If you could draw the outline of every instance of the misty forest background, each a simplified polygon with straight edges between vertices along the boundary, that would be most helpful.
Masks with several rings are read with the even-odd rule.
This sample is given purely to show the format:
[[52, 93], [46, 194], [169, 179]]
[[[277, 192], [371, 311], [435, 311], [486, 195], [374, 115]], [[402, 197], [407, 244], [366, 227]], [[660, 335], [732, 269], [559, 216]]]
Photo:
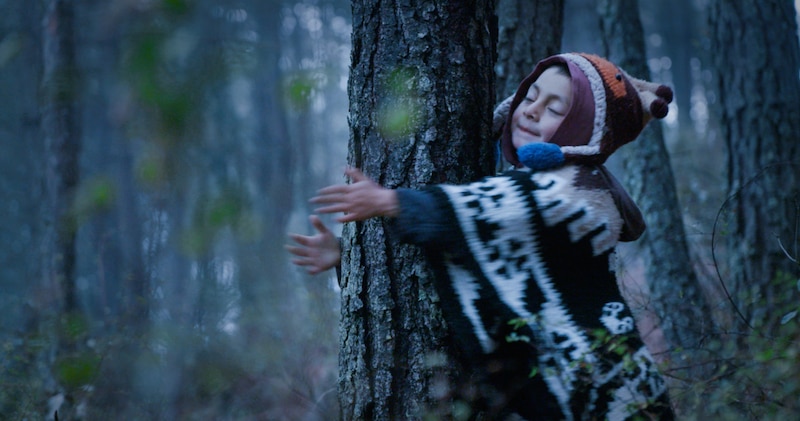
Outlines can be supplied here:
[[[319, 187], [344, 181], [341, 170], [358, 155], [350, 127], [365, 110], [353, 106], [355, 88], [349, 88], [355, 4], [342, 0], [39, 0], [0, 0], [4, 13], [0, 20], [0, 199], [0, 419], [66, 419], [329, 420], [365, 417], [347, 379], [362, 379], [349, 363], [357, 358], [340, 337], [341, 289], [333, 272], [312, 277], [292, 266], [284, 249], [289, 232], [310, 233], [308, 200]], [[607, 55], [626, 40], [610, 42], [608, 17], [598, 12], [598, 4], [624, 5], [641, 23], [645, 76], [674, 88], [676, 100], [657, 132], [667, 151], [657, 158], [613, 157], [608, 166], [630, 187], [657, 196], [670, 191], [681, 228], [673, 230], [647, 202], [642, 206], [651, 228], [647, 244], [672, 243], [686, 248], [685, 273], [662, 272], [667, 282], [656, 283], [647, 269], [678, 260], [665, 249], [633, 244], [620, 248], [621, 280], [639, 317], [641, 332], [664, 366], [678, 412], [685, 419], [781, 419], [800, 412], [800, 245], [799, 148], [779, 146], [798, 142], [800, 94], [796, 1], [618, 1], [566, 0], [563, 4], [563, 31], [543, 25], [532, 33], [555, 36], [546, 47]], [[720, 58], [726, 25], [743, 57], [726, 54], [750, 64], [767, 76], [754, 82], [766, 99], [726, 93], [749, 84], [742, 69]], [[526, 53], [498, 50], [496, 102], [514, 91], [513, 55], [535, 63], [546, 50], [540, 45]], [[388, 138], [400, 138], [422, 128], [408, 126], [416, 109], [391, 108], [373, 123]], [[411, 407], [420, 419], [456, 419], [470, 411], [435, 408], [435, 390]], [[395, 401], [380, 413], [371, 406], [371, 419], [391, 419], [412, 410]], [[439, 6], [395, 3], [398, 12], [428, 14]], [[402, 69], [391, 76], [399, 80], [398, 103], [407, 102], [404, 80], [414, 78]], [[437, 384], [434, 376], [405, 386], [427, 391]], [[758, 40], [747, 28], [763, 34], [790, 34]], [[769, 78], [776, 74], [788, 75], [788, 86]], [[432, 349], [426, 364], [443, 364]], [[659, 162], [669, 177], [653, 176]], [[748, 158], [764, 155], [760, 163], [747, 167]], [[770, 16], [785, 17], [770, 29]], [[532, 1], [530, 5], [550, 5], [563, 2]], [[509, 22], [500, 18], [500, 37]]]

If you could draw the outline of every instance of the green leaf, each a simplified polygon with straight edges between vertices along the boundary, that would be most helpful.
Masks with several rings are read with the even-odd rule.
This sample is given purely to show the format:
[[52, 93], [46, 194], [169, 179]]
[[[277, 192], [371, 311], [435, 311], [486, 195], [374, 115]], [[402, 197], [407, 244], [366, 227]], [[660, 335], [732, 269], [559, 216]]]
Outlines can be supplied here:
[[310, 106], [313, 95], [316, 88], [316, 83], [309, 75], [297, 73], [290, 79], [286, 85], [285, 92], [286, 97], [289, 103], [294, 109], [305, 110]]
[[519, 318], [515, 318], [508, 321], [508, 324], [512, 326], [515, 330], [525, 326], [528, 324], [526, 319], [521, 317]]
[[97, 356], [90, 354], [81, 354], [63, 358], [56, 363], [56, 373], [61, 383], [68, 388], [77, 388], [91, 383], [95, 378], [99, 370], [100, 360]]
[[530, 343], [531, 340], [529, 336], [524, 335], [519, 335], [515, 332], [512, 332], [510, 335], [506, 336], [506, 341], [510, 343], [513, 342], [523, 342]]

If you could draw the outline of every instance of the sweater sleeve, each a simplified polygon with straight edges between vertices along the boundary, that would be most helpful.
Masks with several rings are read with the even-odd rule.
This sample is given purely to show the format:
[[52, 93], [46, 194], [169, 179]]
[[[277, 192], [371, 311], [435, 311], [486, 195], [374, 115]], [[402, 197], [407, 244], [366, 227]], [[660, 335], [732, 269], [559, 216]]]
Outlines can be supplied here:
[[455, 241], [458, 235], [459, 229], [453, 216], [448, 217], [447, 209], [441, 200], [436, 186], [422, 190], [404, 189], [397, 189], [400, 211], [397, 217], [393, 219], [390, 225], [391, 233], [404, 242], [426, 247], [435, 246], [444, 246]]

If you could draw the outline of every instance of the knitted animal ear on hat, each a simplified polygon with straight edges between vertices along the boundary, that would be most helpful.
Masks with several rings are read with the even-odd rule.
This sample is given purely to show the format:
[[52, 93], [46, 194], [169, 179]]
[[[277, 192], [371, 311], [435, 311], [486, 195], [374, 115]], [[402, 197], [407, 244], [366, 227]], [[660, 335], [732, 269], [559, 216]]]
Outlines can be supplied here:
[[[612, 63], [598, 56], [580, 53], [569, 53], [549, 57], [539, 62], [531, 74], [522, 81], [515, 95], [502, 102], [495, 111], [494, 122], [505, 121], [502, 133], [501, 144], [504, 156], [512, 165], [541, 169], [559, 165], [564, 162], [602, 163], [621, 146], [634, 140], [653, 117], [661, 119], [667, 115], [673, 95], [669, 87], [634, 78]], [[548, 142], [559, 146], [564, 160], [553, 159], [552, 164], [542, 165], [530, 162], [522, 162], [511, 138], [511, 122], [514, 111], [525, 97], [531, 84], [538, 78], [545, 69], [558, 63], [566, 64], [569, 71], [572, 89], [572, 103], [561, 124]], [[523, 156], [542, 156], [539, 152], [524, 151]], [[530, 149], [536, 149], [541, 147], [525, 145]], [[545, 155], [552, 155], [550, 148]]]

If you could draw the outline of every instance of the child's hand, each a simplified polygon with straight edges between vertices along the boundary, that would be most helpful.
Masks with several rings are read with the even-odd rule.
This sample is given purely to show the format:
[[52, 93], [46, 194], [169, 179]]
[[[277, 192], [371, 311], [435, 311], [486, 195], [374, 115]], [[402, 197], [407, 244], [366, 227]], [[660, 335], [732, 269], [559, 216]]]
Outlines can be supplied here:
[[334, 267], [340, 263], [341, 253], [339, 241], [316, 215], [310, 215], [309, 220], [319, 233], [312, 236], [307, 236], [296, 234], [289, 234], [290, 238], [295, 241], [298, 245], [287, 245], [286, 249], [295, 256], [292, 260], [295, 265], [306, 267], [307, 272], [312, 275], [317, 274]]
[[379, 216], [396, 216], [398, 211], [398, 201], [396, 191], [384, 188], [364, 175], [359, 169], [349, 168], [344, 173], [352, 179], [351, 184], [329, 186], [319, 190], [317, 196], [311, 199], [312, 203], [326, 205], [315, 210], [320, 213], [331, 213], [344, 212], [343, 216], [336, 218], [338, 222], [346, 222], [359, 221]]

